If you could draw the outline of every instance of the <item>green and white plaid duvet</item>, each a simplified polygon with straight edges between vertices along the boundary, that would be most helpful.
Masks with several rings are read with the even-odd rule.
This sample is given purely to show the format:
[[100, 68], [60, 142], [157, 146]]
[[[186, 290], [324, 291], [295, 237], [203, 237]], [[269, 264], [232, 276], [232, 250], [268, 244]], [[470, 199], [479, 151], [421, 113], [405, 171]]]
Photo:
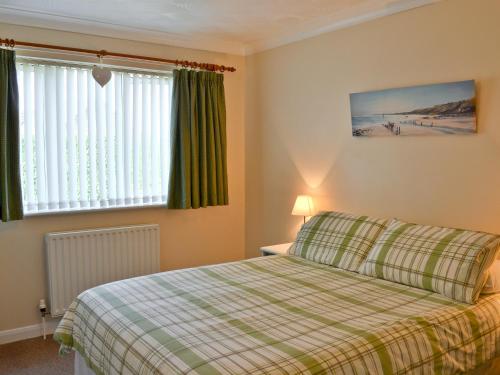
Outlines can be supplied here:
[[500, 354], [500, 296], [496, 295], [481, 298], [476, 305], [462, 304], [435, 293], [381, 280], [319, 264], [294, 256], [273, 256], [213, 266], [168, 272], [107, 284], [84, 292], [73, 302], [56, 331], [55, 339], [61, 343], [63, 349], [76, 349], [86, 360], [96, 374], [316, 374], [324, 373], [347, 374], [449, 374], [472, 369]]

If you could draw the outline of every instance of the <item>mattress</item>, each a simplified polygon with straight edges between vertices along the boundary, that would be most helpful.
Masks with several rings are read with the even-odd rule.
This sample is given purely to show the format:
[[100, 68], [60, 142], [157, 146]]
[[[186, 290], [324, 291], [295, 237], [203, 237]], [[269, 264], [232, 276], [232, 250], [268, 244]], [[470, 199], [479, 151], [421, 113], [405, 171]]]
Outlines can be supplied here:
[[107, 374], [318, 374], [322, 373], [351, 374], [455, 373], [469, 371], [484, 365], [500, 355], [500, 297], [496, 295], [482, 297], [475, 306], [459, 303], [438, 294], [322, 265], [293, 256], [269, 256], [232, 263], [167, 272], [110, 283], [84, 292], [73, 302], [56, 330], [54, 337], [61, 344], [61, 351], [76, 350], [95, 375]]

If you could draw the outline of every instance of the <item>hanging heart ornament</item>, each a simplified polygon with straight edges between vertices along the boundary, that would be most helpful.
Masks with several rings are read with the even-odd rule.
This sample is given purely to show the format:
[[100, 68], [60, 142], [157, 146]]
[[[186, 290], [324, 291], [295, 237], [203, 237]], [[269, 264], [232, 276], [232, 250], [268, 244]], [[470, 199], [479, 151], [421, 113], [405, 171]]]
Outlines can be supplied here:
[[96, 82], [102, 87], [104, 87], [110, 80], [112, 76], [111, 72], [108, 68], [95, 66], [92, 70], [92, 75]]
[[104, 87], [110, 80], [112, 76], [111, 70], [108, 68], [102, 66], [103, 64], [103, 56], [105, 55], [106, 51], [103, 50], [97, 55], [99, 59], [99, 64], [100, 66], [95, 65], [92, 70], [92, 75], [96, 82], [102, 87]]

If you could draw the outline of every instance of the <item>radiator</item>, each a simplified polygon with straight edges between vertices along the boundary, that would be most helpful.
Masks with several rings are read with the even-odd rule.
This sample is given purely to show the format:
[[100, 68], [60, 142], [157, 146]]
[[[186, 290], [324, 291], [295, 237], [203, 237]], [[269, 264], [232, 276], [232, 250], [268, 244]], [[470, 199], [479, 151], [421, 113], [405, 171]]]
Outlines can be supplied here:
[[63, 314], [73, 300], [84, 290], [109, 282], [137, 276], [159, 272], [160, 243], [159, 234], [159, 225], [138, 225], [125, 227], [105, 228], [69, 232], [49, 233], [45, 235], [46, 258], [47, 262], [50, 311], [52, 316], [59, 316]]

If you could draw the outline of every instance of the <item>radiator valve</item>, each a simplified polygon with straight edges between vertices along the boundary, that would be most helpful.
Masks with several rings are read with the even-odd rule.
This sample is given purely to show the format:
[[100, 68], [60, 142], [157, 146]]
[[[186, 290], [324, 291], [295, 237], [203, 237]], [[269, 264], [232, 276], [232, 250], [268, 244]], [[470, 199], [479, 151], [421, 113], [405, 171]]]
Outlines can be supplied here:
[[42, 317], [45, 317], [47, 313], [47, 309], [46, 304], [44, 299], [41, 299], [39, 303], [39, 309]]
[[47, 314], [47, 309], [46, 304], [44, 299], [41, 299], [39, 303], [39, 310], [41, 314], [42, 320], [43, 339], [46, 340], [46, 325], [45, 318]]

